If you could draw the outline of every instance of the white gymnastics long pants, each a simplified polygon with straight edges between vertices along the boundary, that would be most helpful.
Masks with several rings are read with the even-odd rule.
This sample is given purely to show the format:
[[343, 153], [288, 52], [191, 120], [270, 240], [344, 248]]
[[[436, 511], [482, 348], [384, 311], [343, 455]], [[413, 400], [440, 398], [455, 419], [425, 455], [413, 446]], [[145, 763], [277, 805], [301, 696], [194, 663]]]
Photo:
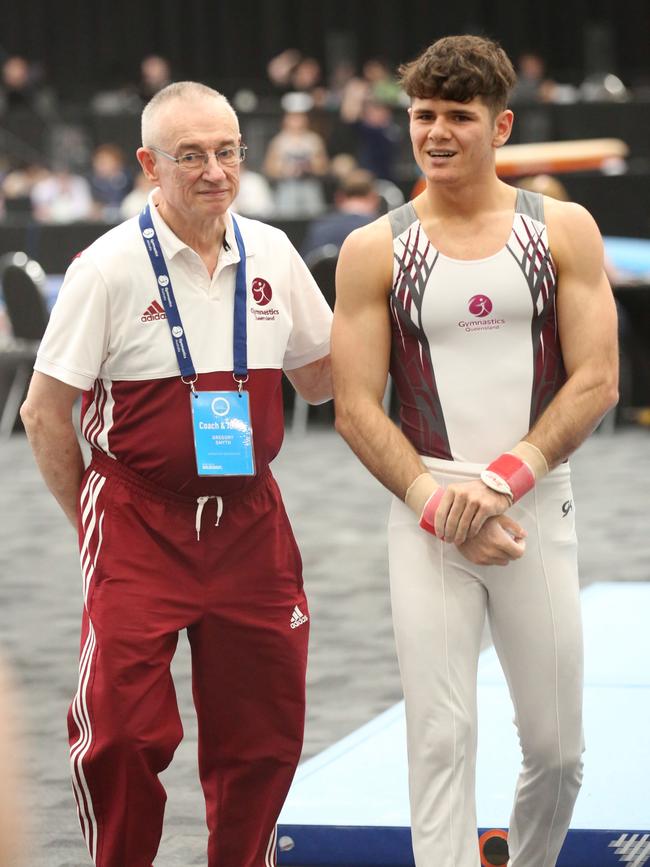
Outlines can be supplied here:
[[[389, 553], [393, 622], [406, 705], [412, 833], [416, 867], [479, 867], [475, 789], [477, 725], [476, 686], [478, 658], [486, 614], [512, 698], [523, 758], [509, 829], [510, 867], [553, 867], [565, 837], [582, 778], [582, 710], [583, 656], [574, 512], [568, 464], [553, 471], [507, 513], [528, 531], [525, 556], [504, 566], [477, 567], [465, 560], [454, 546], [442, 542], [420, 529], [412, 512], [398, 498], [393, 501], [389, 523]], [[478, 477], [482, 465], [424, 459], [435, 478], [444, 485]]]

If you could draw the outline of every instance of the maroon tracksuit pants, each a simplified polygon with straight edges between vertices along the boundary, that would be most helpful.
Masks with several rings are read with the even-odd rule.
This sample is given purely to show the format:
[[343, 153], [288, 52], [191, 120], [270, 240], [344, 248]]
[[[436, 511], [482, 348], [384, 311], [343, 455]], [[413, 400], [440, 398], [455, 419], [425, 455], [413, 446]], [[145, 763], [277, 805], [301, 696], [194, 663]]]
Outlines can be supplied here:
[[198, 720], [199, 772], [207, 806], [208, 867], [272, 867], [275, 863], [275, 825], [299, 759], [303, 737], [305, 680], [309, 622], [302, 582], [300, 557], [276, 484], [269, 470], [247, 494], [208, 500], [203, 504], [163, 492], [106, 456], [96, 455], [83, 478], [80, 505], [80, 544], [84, 594], [79, 687], [68, 716], [73, 784], [82, 829], [93, 861], [99, 867], [151, 867], [160, 841], [166, 795], [158, 776], [169, 764], [183, 734], [170, 669], [180, 630], [187, 630], [192, 656], [192, 688]]

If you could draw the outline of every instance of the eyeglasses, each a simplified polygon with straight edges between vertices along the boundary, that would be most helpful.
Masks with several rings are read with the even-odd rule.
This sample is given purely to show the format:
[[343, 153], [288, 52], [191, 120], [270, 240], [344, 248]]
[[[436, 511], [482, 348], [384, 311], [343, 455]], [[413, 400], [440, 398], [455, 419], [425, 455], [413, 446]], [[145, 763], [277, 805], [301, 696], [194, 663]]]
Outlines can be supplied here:
[[224, 148], [207, 152], [192, 152], [184, 154], [178, 157], [172, 155], [154, 146], [149, 146], [150, 149], [176, 163], [179, 168], [184, 171], [191, 172], [206, 169], [212, 154], [220, 166], [230, 168], [235, 166], [244, 161], [247, 148], [244, 144], [240, 146]]

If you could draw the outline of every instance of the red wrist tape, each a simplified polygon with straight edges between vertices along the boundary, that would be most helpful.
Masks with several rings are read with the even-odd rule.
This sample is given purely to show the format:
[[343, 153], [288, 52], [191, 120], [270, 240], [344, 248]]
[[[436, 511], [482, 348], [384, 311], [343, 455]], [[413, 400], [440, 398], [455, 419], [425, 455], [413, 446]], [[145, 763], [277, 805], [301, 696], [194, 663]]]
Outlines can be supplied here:
[[508, 453], [503, 453], [486, 468], [502, 478], [509, 486], [513, 496], [513, 502], [518, 500], [534, 487], [535, 481], [535, 477], [530, 467], [525, 462], [515, 455]]
[[425, 504], [419, 523], [420, 527], [435, 536], [435, 514], [446, 489], [440, 486], [429, 498]]

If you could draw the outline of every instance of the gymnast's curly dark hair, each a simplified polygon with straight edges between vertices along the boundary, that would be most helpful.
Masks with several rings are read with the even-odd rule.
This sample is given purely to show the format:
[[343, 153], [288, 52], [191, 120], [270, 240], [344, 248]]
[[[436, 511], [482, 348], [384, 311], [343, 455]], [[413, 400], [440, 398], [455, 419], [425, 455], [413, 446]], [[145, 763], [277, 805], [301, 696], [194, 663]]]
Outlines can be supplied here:
[[478, 96], [495, 114], [506, 108], [516, 77], [511, 61], [498, 43], [488, 38], [470, 35], [460, 35], [441, 38], [431, 45], [416, 59], [399, 67], [400, 82], [405, 92], [412, 98], [436, 98], [466, 103]]

